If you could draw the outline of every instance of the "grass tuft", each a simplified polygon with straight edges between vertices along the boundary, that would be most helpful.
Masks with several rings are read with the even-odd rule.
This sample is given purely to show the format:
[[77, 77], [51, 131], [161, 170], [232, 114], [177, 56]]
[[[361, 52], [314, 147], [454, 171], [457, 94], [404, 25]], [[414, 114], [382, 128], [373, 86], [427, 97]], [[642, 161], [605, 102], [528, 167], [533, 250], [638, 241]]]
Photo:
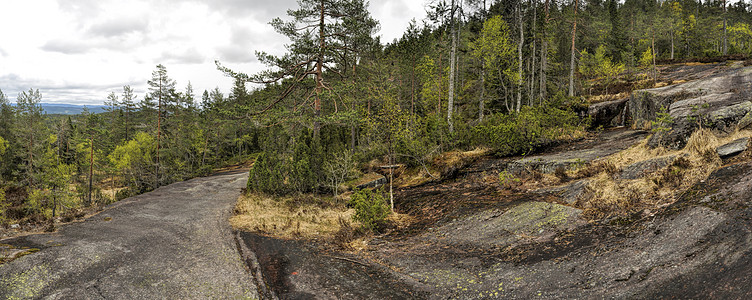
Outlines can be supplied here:
[[344, 202], [331, 198], [325, 199], [309, 196], [299, 196], [276, 198], [254, 194], [241, 195], [235, 207], [234, 214], [229, 221], [235, 230], [253, 231], [284, 238], [324, 238], [333, 237], [345, 223], [349, 227], [354, 211], [346, 207]]
[[[610, 216], [625, 216], [643, 210], [649, 210], [673, 203], [678, 195], [709, 176], [711, 172], [721, 166], [722, 162], [716, 151], [717, 147], [739, 138], [752, 136], [752, 132], [748, 131], [735, 132], [724, 136], [718, 136], [706, 128], [693, 133], [684, 149], [673, 151], [663, 148], [649, 148], [646, 140], [628, 149], [595, 162], [578, 170], [570, 171], [575, 178], [592, 177], [576, 205], [585, 210], [585, 215], [595, 219]], [[669, 165], [642, 178], [631, 180], [618, 179], [618, 172], [633, 163], [670, 156], [676, 157]]]

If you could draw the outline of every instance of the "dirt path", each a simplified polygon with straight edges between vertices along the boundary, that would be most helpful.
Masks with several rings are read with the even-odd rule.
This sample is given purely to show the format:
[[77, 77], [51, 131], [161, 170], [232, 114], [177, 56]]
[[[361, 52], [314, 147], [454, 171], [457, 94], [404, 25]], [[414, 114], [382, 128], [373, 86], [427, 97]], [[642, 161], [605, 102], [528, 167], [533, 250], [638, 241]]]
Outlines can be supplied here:
[[34, 235], [4, 240], [0, 243], [21, 247], [36, 248], [40, 250], [0, 266], [0, 298], [107, 299], [180, 299], [195, 298], [232, 299], [259, 298], [236, 248], [236, 244], [227, 220], [235, 202], [247, 180], [247, 171], [237, 171], [176, 183], [139, 196], [120, 201], [99, 214], [80, 222], [64, 226], [54, 233]]

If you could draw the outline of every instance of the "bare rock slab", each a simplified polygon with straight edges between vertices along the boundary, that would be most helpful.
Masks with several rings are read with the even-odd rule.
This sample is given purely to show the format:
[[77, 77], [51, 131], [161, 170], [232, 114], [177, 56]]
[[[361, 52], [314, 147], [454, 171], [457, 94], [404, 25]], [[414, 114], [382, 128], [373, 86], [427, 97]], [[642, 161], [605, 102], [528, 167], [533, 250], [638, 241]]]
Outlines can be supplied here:
[[648, 145], [652, 147], [665, 146], [675, 149], [679, 149], [685, 146], [690, 135], [699, 127], [703, 127], [722, 132], [730, 132], [741, 126], [748, 127], [750, 120], [744, 120], [752, 111], [752, 67], [732, 69], [714, 76], [680, 84], [657, 88], [634, 91], [629, 101], [629, 109], [633, 126], [639, 128], [649, 128], [656, 119], [662, 108], [667, 108], [672, 124], [663, 124], [671, 129], [657, 134], [650, 139]]
[[570, 205], [574, 205], [577, 201], [585, 192], [586, 187], [589, 185], [590, 181], [589, 179], [584, 179], [575, 181], [566, 185], [560, 186], [543, 188], [533, 191], [534, 193], [543, 194], [547, 194], [557, 196], [561, 201], [565, 202]]
[[356, 189], [375, 188], [379, 187], [386, 184], [388, 182], [386, 177], [382, 175], [378, 174], [370, 174], [373, 175], [366, 179], [367, 181], [360, 183], [355, 187]]
[[607, 101], [590, 105], [588, 109], [588, 114], [592, 120], [591, 126], [594, 127], [602, 126], [607, 127], [613, 126], [622, 123], [622, 116], [628, 102], [628, 98]]
[[716, 149], [717, 152], [720, 157], [725, 159], [739, 154], [747, 150], [749, 145], [750, 137], [738, 139], [727, 144], [721, 146]]
[[503, 248], [511, 245], [522, 244], [529, 242], [546, 240], [551, 238], [556, 234], [562, 231], [570, 230], [585, 224], [581, 218], [582, 210], [567, 206], [544, 202], [530, 201], [515, 206], [505, 211], [499, 211], [491, 210], [468, 216], [454, 221], [439, 228], [436, 233], [442, 239], [452, 243], [491, 247], [498, 247]]
[[672, 163], [677, 156], [673, 155], [672, 156], [656, 158], [638, 162], [631, 164], [624, 168], [619, 174], [619, 179], [628, 179], [628, 180], [641, 178], [645, 175], [652, 173], [665, 167]]

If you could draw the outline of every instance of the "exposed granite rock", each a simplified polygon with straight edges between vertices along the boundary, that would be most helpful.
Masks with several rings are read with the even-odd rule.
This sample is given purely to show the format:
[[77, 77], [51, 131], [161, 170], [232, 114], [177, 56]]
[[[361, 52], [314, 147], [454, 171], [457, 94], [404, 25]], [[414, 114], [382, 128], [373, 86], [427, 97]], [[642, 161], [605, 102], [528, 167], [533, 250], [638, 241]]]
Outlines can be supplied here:
[[594, 128], [599, 126], [610, 127], [617, 125], [620, 125], [614, 123], [623, 123], [622, 115], [630, 98], [625, 98], [616, 100], [597, 103], [589, 106], [588, 113], [592, 120], [591, 126]]
[[752, 112], [749, 112], [739, 121], [737, 125], [737, 129], [741, 130], [746, 129], [752, 125]]
[[560, 200], [570, 205], [574, 205], [582, 194], [584, 193], [585, 189], [590, 181], [587, 179], [583, 179], [581, 180], [575, 181], [563, 186], [551, 187], [544, 188], [533, 191], [534, 193], [543, 194], [550, 194], [559, 197]]
[[658, 88], [635, 91], [630, 99], [629, 107], [631, 116], [633, 120], [633, 126], [647, 128], [651, 121], [655, 120], [658, 113], [663, 106], [667, 108], [673, 122], [669, 131], [656, 134], [650, 140], [648, 145], [652, 147], [665, 146], [675, 149], [679, 149], [685, 146], [688, 139], [695, 130], [701, 126], [723, 132], [731, 132], [748, 121], [742, 121], [752, 110], [752, 67], [733, 69], [717, 76], [690, 82]]
[[607, 138], [601, 141], [596, 145], [588, 147], [585, 149], [573, 149], [568, 151], [530, 156], [509, 162], [506, 166], [505, 170], [510, 173], [516, 175], [523, 175], [535, 171], [543, 173], [553, 173], [557, 168], [572, 169], [577, 167], [586, 165], [596, 159], [608, 156], [628, 148], [646, 137], [647, 133], [643, 131], [620, 131], [620, 133], [611, 135]]
[[531, 201], [520, 204], [505, 211], [497, 210], [490, 210], [455, 220], [444, 225], [431, 232], [425, 234], [427, 239], [439, 239], [459, 244], [471, 244], [502, 248], [513, 245], [546, 240], [551, 238], [559, 232], [574, 229], [587, 223], [580, 218], [582, 210], [572, 207], [544, 202]]
[[364, 183], [360, 184], [355, 187], [356, 189], [375, 188], [379, 187], [388, 183], [387, 178], [380, 174], [377, 178]]
[[744, 138], [738, 139], [727, 144], [720, 146], [716, 150], [719, 156], [724, 159], [737, 155], [743, 152], [748, 149], [750, 138], [746, 137]]
[[618, 175], [619, 179], [637, 179], [643, 177], [644, 175], [652, 173], [665, 167], [672, 163], [677, 156], [673, 155], [672, 156], [655, 158], [647, 160], [634, 163], [629, 165], [622, 170]]

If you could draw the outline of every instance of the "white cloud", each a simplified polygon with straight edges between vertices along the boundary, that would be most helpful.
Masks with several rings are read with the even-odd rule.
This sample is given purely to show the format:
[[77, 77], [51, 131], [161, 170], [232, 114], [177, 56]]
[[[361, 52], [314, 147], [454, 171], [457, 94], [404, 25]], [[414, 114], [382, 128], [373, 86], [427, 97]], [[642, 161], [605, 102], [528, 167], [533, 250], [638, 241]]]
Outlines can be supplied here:
[[[288, 40], [275, 32], [267, 23], [276, 17], [285, 17], [286, 10], [297, 8], [296, 0], [68, 0], [37, 0], [33, 1], [7, 1], [3, 3], [4, 14], [0, 21], [0, 39], [3, 43], [0, 53], [0, 89], [10, 96], [31, 88], [40, 89], [46, 102], [101, 104], [111, 90], [120, 94], [123, 85], [130, 85], [139, 93], [146, 92], [146, 82], [157, 64], [164, 64], [168, 69], [168, 75], [177, 80], [182, 89], [190, 80], [197, 94], [218, 87], [227, 93], [232, 85], [232, 80], [215, 69], [214, 60], [218, 59], [230, 67], [242, 72], [253, 73], [263, 70], [264, 66], [256, 60], [255, 51], [262, 51], [277, 55], [283, 54]], [[387, 0], [370, 2], [370, 12], [381, 24], [382, 41], [387, 42], [401, 36], [411, 18], [421, 19], [424, 13], [422, 0]]]

